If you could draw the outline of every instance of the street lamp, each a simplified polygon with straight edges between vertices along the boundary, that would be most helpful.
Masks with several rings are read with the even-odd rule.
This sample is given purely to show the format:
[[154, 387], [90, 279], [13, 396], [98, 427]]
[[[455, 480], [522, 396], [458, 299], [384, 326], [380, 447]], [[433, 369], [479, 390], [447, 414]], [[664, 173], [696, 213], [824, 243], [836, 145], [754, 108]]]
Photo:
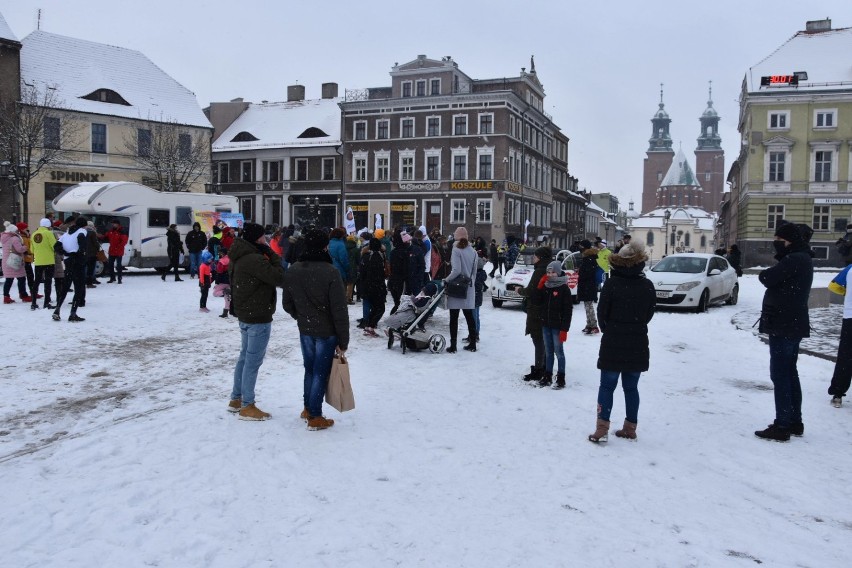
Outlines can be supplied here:
[[27, 164], [21, 163], [13, 167], [10, 161], [2, 161], [0, 164], [0, 178], [7, 179], [13, 182], [15, 190], [12, 200], [12, 222], [18, 223], [18, 189], [20, 181], [26, 179], [28, 172]]
[[671, 217], [671, 210], [666, 209], [664, 214], [665, 224], [665, 233], [664, 237], [665, 241], [665, 256], [668, 256], [668, 248], [669, 242], [668, 229], [669, 221]]

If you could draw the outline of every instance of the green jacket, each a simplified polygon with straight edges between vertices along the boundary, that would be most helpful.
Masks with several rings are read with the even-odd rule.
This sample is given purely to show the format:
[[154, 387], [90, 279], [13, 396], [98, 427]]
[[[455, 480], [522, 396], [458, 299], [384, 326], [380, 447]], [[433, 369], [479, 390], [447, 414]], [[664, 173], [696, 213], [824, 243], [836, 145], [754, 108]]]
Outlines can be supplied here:
[[32, 235], [30, 240], [30, 244], [34, 257], [34, 265], [41, 266], [54, 265], [55, 261], [55, 257], [54, 246], [56, 242], [56, 238], [52, 231], [48, 228], [40, 226]]
[[239, 320], [245, 323], [270, 323], [276, 309], [277, 297], [275, 288], [284, 285], [284, 272], [280, 257], [268, 248], [263, 254], [254, 244], [238, 237], [233, 243], [228, 254], [230, 260], [228, 270], [230, 280], [232, 309]]
[[611, 249], [605, 248], [598, 250], [597, 264], [604, 272], [609, 273], [610, 271], [610, 266], [609, 257], [612, 253]]
[[286, 273], [282, 296], [283, 309], [296, 320], [301, 334], [314, 337], [327, 337], [336, 336], [340, 349], [347, 349], [349, 341], [349, 325], [348, 308], [342, 279], [338, 270], [328, 261], [321, 259], [306, 259], [303, 255], [303, 260], [289, 267]]

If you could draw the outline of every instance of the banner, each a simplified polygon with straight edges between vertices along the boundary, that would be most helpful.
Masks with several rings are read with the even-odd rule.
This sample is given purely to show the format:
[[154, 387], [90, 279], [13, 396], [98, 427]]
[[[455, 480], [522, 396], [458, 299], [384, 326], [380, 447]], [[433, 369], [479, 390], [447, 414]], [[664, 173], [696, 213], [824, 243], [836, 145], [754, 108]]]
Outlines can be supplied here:
[[383, 228], [382, 225], [382, 215], [377, 213], [375, 216], [374, 230]]
[[345, 217], [344, 224], [347, 234], [353, 234], [356, 232], [356, 228], [353, 210], [351, 206], [347, 210]]
[[194, 211], [195, 222], [198, 222], [201, 226], [201, 230], [209, 236], [212, 232], [213, 225], [217, 225], [221, 228], [227, 227], [231, 227], [235, 229], [241, 229], [244, 222], [244, 217], [242, 213], [219, 212], [203, 211]]
[[524, 243], [528, 242], [527, 241], [528, 236], [527, 234], [527, 230], [528, 226], [532, 223], [528, 220], [526, 220], [524, 226]]

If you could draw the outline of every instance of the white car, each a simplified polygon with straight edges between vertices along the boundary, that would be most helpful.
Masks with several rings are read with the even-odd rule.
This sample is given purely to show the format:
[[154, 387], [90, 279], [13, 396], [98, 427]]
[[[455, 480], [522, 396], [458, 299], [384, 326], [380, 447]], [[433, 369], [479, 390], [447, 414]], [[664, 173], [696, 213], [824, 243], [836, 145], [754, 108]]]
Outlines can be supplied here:
[[[523, 297], [517, 292], [517, 288], [525, 288], [529, 283], [534, 271], [532, 251], [525, 251], [519, 255], [514, 267], [504, 275], [495, 274], [491, 282], [492, 305], [498, 308], [502, 306], [504, 302], [513, 302], [522, 303]], [[562, 267], [568, 276], [568, 285], [572, 293], [574, 303], [577, 303], [577, 290], [578, 272], [580, 252], [573, 253], [568, 252], [562, 261]]]
[[691, 309], [697, 312], [705, 312], [710, 304], [725, 302], [730, 305], [737, 304], [739, 287], [736, 272], [725, 258], [712, 254], [680, 253], [665, 257], [645, 274], [653, 284], [656, 291], [656, 302], [658, 307]]

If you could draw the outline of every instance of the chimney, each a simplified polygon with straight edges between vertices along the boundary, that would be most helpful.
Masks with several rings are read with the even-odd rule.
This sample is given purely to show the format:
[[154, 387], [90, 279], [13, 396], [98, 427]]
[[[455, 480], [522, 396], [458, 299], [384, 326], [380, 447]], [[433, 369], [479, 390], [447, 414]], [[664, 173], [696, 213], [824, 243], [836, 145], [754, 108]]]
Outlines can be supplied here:
[[305, 99], [305, 87], [302, 85], [292, 85], [287, 87], [287, 102], [302, 101]]
[[823, 20], [818, 20], [810, 21], [806, 22], [806, 33], [818, 33], [827, 31], [831, 31], [831, 18], [827, 18]]
[[338, 84], [333, 82], [327, 83], [322, 83], [322, 99], [332, 99], [338, 97]]

